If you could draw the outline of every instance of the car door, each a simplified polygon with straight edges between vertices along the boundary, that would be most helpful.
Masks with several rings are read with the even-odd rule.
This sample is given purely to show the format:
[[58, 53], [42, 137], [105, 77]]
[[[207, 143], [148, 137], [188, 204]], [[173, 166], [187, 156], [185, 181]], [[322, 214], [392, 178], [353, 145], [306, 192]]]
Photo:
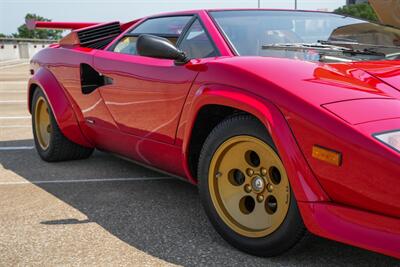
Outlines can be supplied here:
[[166, 38], [176, 44], [181, 34], [193, 21], [193, 16], [174, 16], [148, 19], [123, 36], [109, 51], [98, 51], [94, 58], [94, 68], [109, 80], [108, 85], [98, 89], [111, 115], [122, 132], [167, 143], [174, 143], [176, 130], [184, 102], [192, 83], [198, 73], [183, 66], [175, 65], [173, 60], [143, 57], [136, 54], [136, 38], [143, 33], [156, 35]]

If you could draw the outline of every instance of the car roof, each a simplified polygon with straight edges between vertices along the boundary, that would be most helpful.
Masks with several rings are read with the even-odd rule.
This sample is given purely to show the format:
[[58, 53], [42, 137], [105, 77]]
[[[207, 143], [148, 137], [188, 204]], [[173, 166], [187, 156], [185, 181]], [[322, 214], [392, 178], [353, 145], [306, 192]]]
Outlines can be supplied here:
[[225, 9], [198, 9], [190, 10], [178, 11], [162, 13], [157, 14], [144, 17], [145, 18], [159, 17], [166, 16], [188, 15], [197, 14], [203, 12], [228, 11], [280, 11], [299, 12], [303, 12], [324, 13], [329, 13], [331, 14], [332, 12], [323, 11], [309, 10], [304, 10], [284, 9], [278, 9], [258, 8], [227, 8]]

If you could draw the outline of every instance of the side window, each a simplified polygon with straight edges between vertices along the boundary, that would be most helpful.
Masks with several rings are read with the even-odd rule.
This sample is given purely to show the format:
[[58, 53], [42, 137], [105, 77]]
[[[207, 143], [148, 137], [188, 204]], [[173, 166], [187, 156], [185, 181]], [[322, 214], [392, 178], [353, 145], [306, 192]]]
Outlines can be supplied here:
[[113, 51], [116, 52], [120, 53], [136, 55], [137, 54], [136, 49], [136, 41], [138, 37], [134, 36], [126, 36], [122, 38], [115, 47]]
[[189, 58], [202, 58], [218, 56], [212, 43], [200, 22], [197, 19], [191, 26], [184, 37], [179, 47], [183, 51], [184, 51]]
[[140, 34], [150, 34], [155, 35], [169, 39], [173, 44], [176, 44], [178, 39], [186, 25], [191, 20], [192, 16], [175, 16], [171, 17], [163, 17], [159, 18], [149, 19], [140, 24], [118, 41], [117, 45], [112, 49], [112, 51], [120, 53], [135, 55], [137, 54], [136, 47], [136, 40]]
[[159, 36], [166, 35], [180, 35], [186, 25], [193, 16], [174, 16], [172, 17], [163, 17], [159, 18], [149, 19], [135, 28], [129, 33], [134, 34], [146, 34], [161, 35]]

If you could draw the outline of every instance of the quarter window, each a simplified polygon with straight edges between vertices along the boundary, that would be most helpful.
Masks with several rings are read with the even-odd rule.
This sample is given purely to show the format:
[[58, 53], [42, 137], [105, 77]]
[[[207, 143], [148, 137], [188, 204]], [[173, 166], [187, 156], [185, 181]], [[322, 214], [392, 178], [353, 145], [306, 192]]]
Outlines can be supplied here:
[[166, 17], [150, 19], [147, 20], [135, 28], [129, 33], [134, 34], [150, 34], [162, 36], [165, 35], [175, 35], [179, 36], [182, 32], [184, 28], [191, 18], [191, 16], [176, 16], [172, 17]]
[[146, 20], [124, 36], [123, 38], [119, 40], [117, 44], [113, 49], [114, 52], [135, 55], [137, 54], [136, 47], [136, 40], [140, 34], [150, 34], [162, 37], [169, 39], [175, 46], [183, 30], [192, 17], [193, 16], [174, 16], [172, 17], [165, 17], [150, 19]]
[[136, 36], [126, 36], [122, 38], [115, 47], [114, 50], [114, 52], [118, 52], [119, 53], [136, 55], [137, 54], [136, 49], [136, 41], [138, 37]]
[[180, 44], [179, 48], [186, 53], [189, 58], [200, 58], [213, 57], [218, 55], [211, 41], [205, 31], [199, 20], [196, 20], [190, 27]]

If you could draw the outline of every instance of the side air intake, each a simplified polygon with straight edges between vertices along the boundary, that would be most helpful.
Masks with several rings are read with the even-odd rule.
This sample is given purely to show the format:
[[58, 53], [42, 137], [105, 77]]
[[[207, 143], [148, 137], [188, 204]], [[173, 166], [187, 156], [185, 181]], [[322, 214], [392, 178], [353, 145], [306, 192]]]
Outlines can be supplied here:
[[107, 44], [111, 42], [115, 37], [121, 33], [120, 22], [111, 22], [113, 23], [101, 24], [99, 25], [81, 29], [77, 31], [78, 37], [80, 42], [80, 46], [87, 47], [98, 49], [104, 48]]
[[78, 45], [84, 47], [92, 48], [97, 49], [102, 49], [106, 47], [113, 39], [121, 33], [121, 26], [119, 22], [112, 22], [108, 23], [98, 24], [84, 28], [78, 29], [73, 31], [62, 39], [60, 41], [60, 45]]

